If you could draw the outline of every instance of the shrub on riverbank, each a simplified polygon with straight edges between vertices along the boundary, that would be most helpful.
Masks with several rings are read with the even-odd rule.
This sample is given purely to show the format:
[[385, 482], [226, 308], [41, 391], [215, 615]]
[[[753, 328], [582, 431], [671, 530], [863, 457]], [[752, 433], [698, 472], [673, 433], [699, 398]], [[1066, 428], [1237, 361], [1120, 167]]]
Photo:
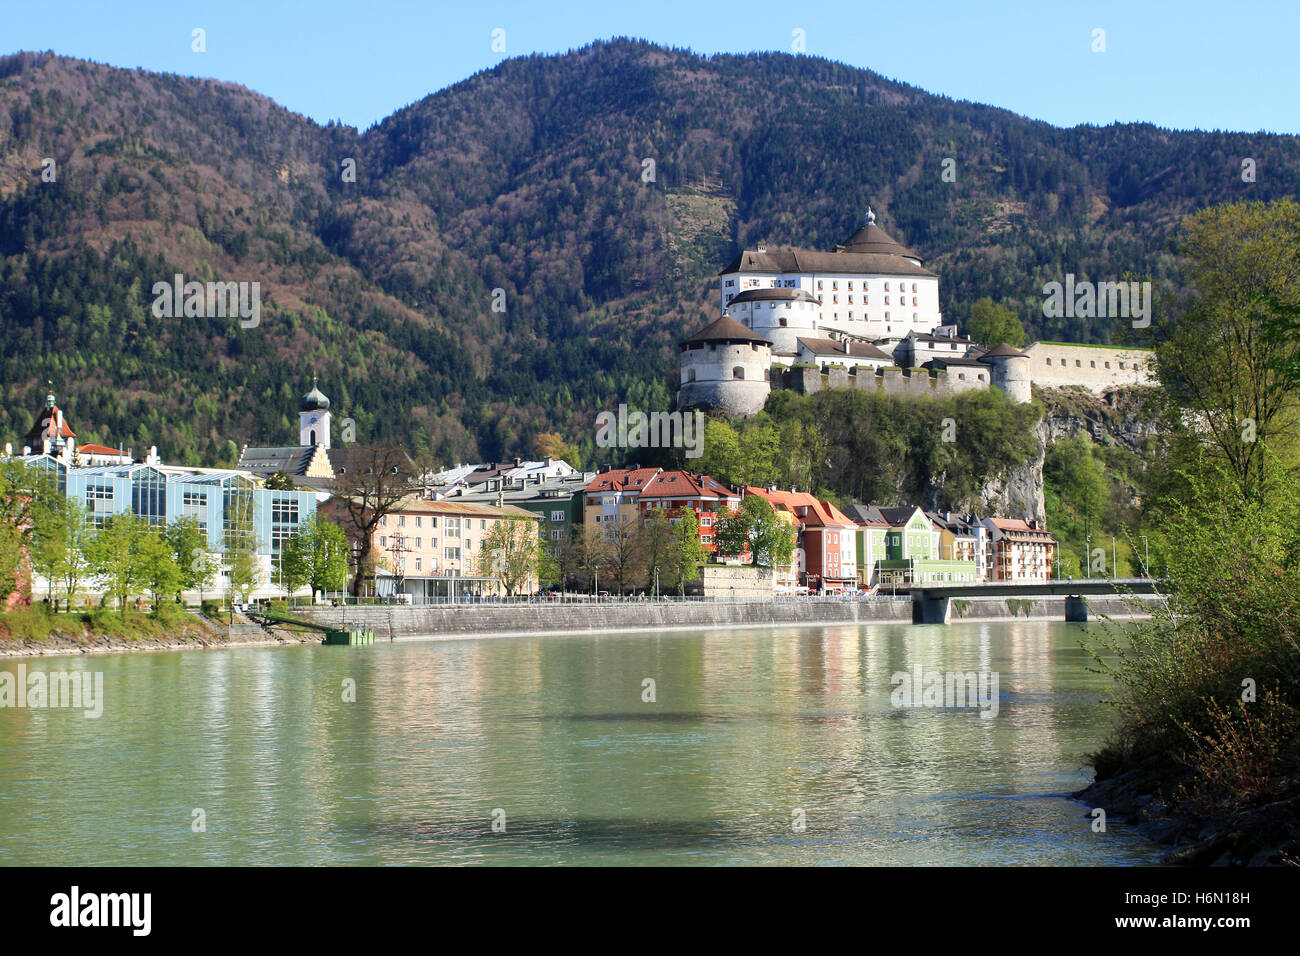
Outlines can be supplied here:
[[1212, 470], [1188, 477], [1190, 493], [1162, 508], [1169, 540], [1178, 544], [1169, 553], [1170, 605], [1150, 619], [1109, 634], [1104, 643], [1114, 660], [1097, 659], [1116, 678], [1120, 691], [1114, 703], [1122, 719], [1118, 731], [1093, 761], [1102, 780], [1144, 763], [1156, 767], [1150, 783], [1174, 812], [1205, 820], [1297, 796], [1300, 765], [1300, 529], [1300, 487], [1288, 478], [1258, 497], [1243, 497], [1225, 472]]

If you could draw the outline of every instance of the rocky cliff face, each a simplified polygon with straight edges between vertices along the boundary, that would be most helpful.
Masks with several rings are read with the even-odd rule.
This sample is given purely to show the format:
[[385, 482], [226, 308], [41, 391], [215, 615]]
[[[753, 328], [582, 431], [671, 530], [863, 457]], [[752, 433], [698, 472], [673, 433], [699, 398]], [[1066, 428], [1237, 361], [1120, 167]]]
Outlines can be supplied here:
[[1045, 418], [1036, 424], [1034, 431], [1037, 442], [1037, 452], [1027, 463], [1004, 474], [990, 478], [979, 493], [986, 513], [1006, 517], [1046, 521], [1045, 508], [1043, 466], [1048, 445], [1049, 433]]
[[989, 514], [1046, 520], [1043, 469], [1045, 457], [1051, 443], [1085, 430], [1099, 446], [1120, 446], [1146, 460], [1160, 454], [1163, 445], [1160, 415], [1151, 402], [1153, 395], [1150, 388], [1112, 389], [1099, 397], [1081, 388], [1035, 389], [1035, 397], [1045, 405], [1044, 416], [1035, 427], [1038, 449], [1036, 455], [1023, 466], [989, 479], [980, 492], [981, 504]]

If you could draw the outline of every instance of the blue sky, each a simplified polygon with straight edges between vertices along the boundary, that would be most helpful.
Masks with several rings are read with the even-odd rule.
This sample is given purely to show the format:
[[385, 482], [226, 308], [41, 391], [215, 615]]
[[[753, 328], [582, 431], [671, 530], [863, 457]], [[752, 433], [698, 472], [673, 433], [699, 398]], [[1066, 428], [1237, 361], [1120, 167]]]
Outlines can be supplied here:
[[[792, 49], [794, 30], [803, 30], [807, 53], [866, 68], [930, 91], [1002, 107], [1059, 125], [1141, 120], [1168, 127], [1300, 133], [1300, 76], [1294, 44], [1300, 35], [1300, 5], [1291, 0], [1075, 2], [1064, 0], [967, 3], [926, 0], [919, 2], [727, 2], [667, 0], [585, 2], [471, 3], [405, 0], [361, 2], [268, 0], [18, 2], [7, 0], [0, 32], [0, 52], [44, 49], [115, 65], [210, 77], [240, 83], [320, 122], [337, 119], [364, 129], [394, 110], [517, 54], [561, 52], [620, 34], [708, 53]], [[206, 30], [207, 53], [191, 51], [191, 30]], [[492, 51], [492, 30], [505, 30], [506, 53]], [[1093, 52], [1095, 29], [1104, 30], [1105, 52]]]

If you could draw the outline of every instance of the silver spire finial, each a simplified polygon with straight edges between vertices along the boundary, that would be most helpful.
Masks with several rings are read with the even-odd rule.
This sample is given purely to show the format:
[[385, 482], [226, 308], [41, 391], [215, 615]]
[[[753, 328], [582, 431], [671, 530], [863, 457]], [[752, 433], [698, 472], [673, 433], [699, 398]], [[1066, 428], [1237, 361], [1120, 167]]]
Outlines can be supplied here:
[[875, 215], [870, 206], [868, 206], [866, 217], [866, 223], [869, 225], [874, 223], [876, 218]]

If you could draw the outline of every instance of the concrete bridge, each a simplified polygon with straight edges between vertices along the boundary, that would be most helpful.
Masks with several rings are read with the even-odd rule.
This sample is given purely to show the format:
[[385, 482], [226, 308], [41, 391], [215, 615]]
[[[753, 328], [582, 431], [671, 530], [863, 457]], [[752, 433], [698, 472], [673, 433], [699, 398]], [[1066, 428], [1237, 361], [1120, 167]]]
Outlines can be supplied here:
[[1146, 578], [1109, 579], [1105, 578], [1077, 578], [1027, 583], [1009, 582], [989, 582], [981, 584], [960, 584], [914, 587], [910, 589], [913, 602], [913, 623], [948, 623], [951, 600], [955, 598], [999, 599], [1065, 597], [1065, 621], [1070, 622], [1087, 622], [1088, 608], [1084, 597], [1091, 595], [1164, 594], [1169, 590], [1165, 580]]

